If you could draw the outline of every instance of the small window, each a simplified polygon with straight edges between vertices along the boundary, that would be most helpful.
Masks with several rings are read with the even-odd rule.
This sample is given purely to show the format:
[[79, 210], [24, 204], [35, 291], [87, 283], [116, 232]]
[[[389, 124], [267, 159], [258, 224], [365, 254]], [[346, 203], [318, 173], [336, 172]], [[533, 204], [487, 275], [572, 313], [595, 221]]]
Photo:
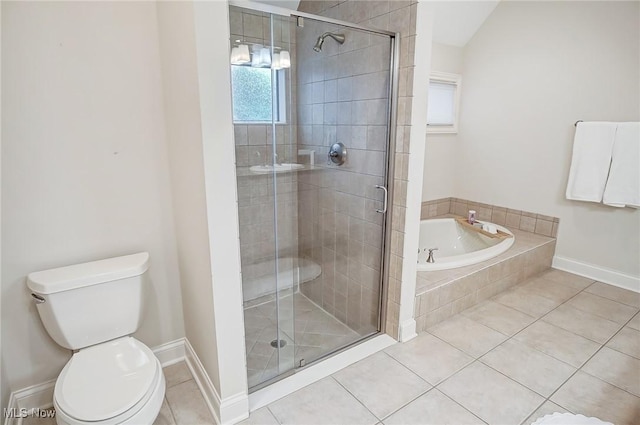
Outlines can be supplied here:
[[437, 72], [432, 72], [430, 76], [429, 83], [427, 123], [427, 132], [434, 133], [457, 133], [458, 121], [459, 100], [461, 85], [461, 76], [456, 74], [452, 74]]
[[[284, 70], [275, 70], [276, 75], [275, 82], [275, 90], [273, 90], [272, 77], [272, 69], [238, 65], [231, 65], [232, 83], [233, 119], [235, 123], [270, 123], [273, 119], [277, 124], [286, 122]], [[275, 100], [276, 107], [272, 108]]]

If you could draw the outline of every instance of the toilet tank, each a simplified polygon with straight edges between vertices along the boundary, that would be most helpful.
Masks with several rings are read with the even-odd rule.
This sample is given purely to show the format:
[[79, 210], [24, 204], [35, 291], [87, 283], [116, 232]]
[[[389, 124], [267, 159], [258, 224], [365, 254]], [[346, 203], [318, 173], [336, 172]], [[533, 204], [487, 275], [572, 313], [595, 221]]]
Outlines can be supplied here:
[[149, 254], [145, 252], [135, 254], [37, 272], [28, 275], [27, 284], [42, 321], [48, 333], [60, 346], [74, 350], [79, 349], [131, 334], [137, 330], [140, 324], [144, 297], [144, 282], [149, 261]]

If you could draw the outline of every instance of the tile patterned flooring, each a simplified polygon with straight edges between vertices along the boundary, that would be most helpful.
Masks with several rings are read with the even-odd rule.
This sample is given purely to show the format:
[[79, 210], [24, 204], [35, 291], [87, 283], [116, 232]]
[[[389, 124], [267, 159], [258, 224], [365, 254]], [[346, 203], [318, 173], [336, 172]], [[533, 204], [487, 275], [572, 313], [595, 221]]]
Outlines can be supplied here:
[[243, 425], [272, 424], [383, 424], [387, 425], [438, 424], [482, 424], [505, 425], [529, 424], [540, 416], [556, 411], [585, 414], [621, 425], [640, 424], [640, 295], [557, 270], [550, 270], [433, 327], [405, 344], [397, 344], [252, 413]]
[[[408, 425], [417, 424], [482, 424], [505, 425], [529, 424], [542, 415], [556, 411], [578, 413], [623, 425], [640, 424], [640, 295], [563, 272], [551, 270], [431, 328], [409, 342], [392, 346], [252, 413], [241, 425], [318, 424]], [[167, 382], [166, 399], [155, 425], [193, 425], [214, 423], [203, 399], [185, 364], [179, 363], [164, 369]], [[532, 303], [546, 307], [531, 308]], [[44, 424], [32, 421], [24, 424]]]
[[360, 335], [312, 302], [302, 294], [297, 293], [280, 298], [278, 315], [281, 319], [280, 326], [280, 338], [288, 343], [281, 349], [279, 357], [276, 349], [269, 344], [277, 338], [276, 300], [273, 300], [244, 310], [246, 333], [245, 335], [248, 370], [248, 382], [250, 387], [279, 375], [279, 370], [289, 370], [303, 358], [307, 364], [325, 354], [358, 340]]

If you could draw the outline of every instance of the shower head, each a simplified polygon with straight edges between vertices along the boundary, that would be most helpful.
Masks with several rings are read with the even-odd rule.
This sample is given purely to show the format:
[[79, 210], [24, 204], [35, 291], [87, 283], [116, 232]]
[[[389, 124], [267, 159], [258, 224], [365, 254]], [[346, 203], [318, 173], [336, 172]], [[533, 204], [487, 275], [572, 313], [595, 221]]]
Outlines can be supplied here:
[[326, 37], [330, 37], [340, 44], [343, 44], [345, 41], [345, 35], [343, 34], [337, 34], [329, 32], [326, 32], [320, 36], [317, 40], [313, 48], [313, 50], [317, 52], [321, 52], [322, 50], [322, 46]]

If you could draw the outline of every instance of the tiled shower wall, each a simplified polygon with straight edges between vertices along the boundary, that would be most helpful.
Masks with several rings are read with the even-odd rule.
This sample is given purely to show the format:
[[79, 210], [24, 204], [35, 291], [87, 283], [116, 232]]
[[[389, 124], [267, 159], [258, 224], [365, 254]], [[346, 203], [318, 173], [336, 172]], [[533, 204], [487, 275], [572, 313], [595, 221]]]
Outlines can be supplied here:
[[[374, 186], [384, 184], [385, 152], [387, 139], [389, 67], [390, 49], [388, 37], [374, 35], [312, 20], [305, 20], [304, 28], [298, 30], [298, 56], [300, 65], [298, 76], [299, 147], [314, 151], [318, 160], [315, 171], [299, 173], [299, 244], [302, 255], [322, 265], [321, 277], [302, 285], [303, 293], [336, 317], [360, 333], [370, 333], [377, 329], [378, 321], [380, 260], [382, 256], [382, 215], [374, 211], [382, 207], [382, 192]], [[327, 155], [330, 146], [337, 142], [345, 143], [348, 152], [346, 162], [340, 166], [328, 164]], [[311, 50], [318, 36], [328, 31], [344, 33], [347, 41], [341, 46], [330, 38], [326, 39], [321, 53]]]
[[[373, 186], [383, 183], [382, 170], [378, 166], [384, 141], [379, 126], [381, 122], [381, 89], [388, 64], [377, 60], [373, 53], [382, 47], [353, 31], [346, 31], [347, 41], [339, 48], [332, 40], [326, 39], [322, 56], [310, 50], [323, 29], [319, 28], [303, 40], [302, 32], [298, 41], [300, 100], [299, 111], [300, 117], [299, 142], [309, 148], [320, 151], [315, 154], [325, 162], [329, 144], [334, 138], [350, 148], [350, 164], [342, 167], [325, 167], [321, 173], [299, 176], [299, 228], [302, 254], [322, 264], [322, 278], [303, 286], [303, 291], [316, 302], [358, 331], [368, 331], [374, 322], [374, 303], [377, 299], [378, 273], [374, 266], [381, 255], [380, 216], [374, 210], [380, 207], [381, 194]], [[394, 191], [389, 210], [392, 217], [391, 257], [386, 305], [386, 323], [382, 328], [394, 338], [398, 337], [399, 308], [406, 201], [415, 39], [416, 1], [309, 1], [303, 0], [298, 7], [301, 11], [400, 33], [400, 51], [399, 96], [397, 110]], [[303, 54], [311, 57], [309, 66]]]
[[[297, 193], [297, 173], [276, 174], [275, 181], [272, 174], [255, 174], [250, 171], [250, 166], [271, 164], [273, 159], [273, 128], [271, 124], [235, 124], [236, 163], [239, 209], [240, 233], [243, 286], [245, 297], [252, 298], [256, 291], [246, 287], [255, 283], [257, 279], [273, 276], [274, 270], [273, 263], [267, 262], [277, 257], [297, 257], [298, 222]], [[297, 113], [295, 105], [289, 105], [289, 99], [296, 100], [295, 85], [290, 85], [290, 81], [296, 79], [295, 33], [288, 18], [274, 18], [273, 33], [273, 44], [291, 52], [292, 67], [285, 70], [286, 90], [292, 90], [287, 96], [286, 101], [289, 107], [288, 117], [286, 123], [276, 124], [275, 131], [277, 162], [295, 162], [297, 149], [295, 136]], [[271, 22], [268, 14], [230, 6], [231, 43], [237, 40], [249, 43], [257, 43], [267, 46], [271, 45]], [[275, 213], [274, 200], [277, 200], [277, 218], [278, 230], [276, 235], [274, 221]]]

